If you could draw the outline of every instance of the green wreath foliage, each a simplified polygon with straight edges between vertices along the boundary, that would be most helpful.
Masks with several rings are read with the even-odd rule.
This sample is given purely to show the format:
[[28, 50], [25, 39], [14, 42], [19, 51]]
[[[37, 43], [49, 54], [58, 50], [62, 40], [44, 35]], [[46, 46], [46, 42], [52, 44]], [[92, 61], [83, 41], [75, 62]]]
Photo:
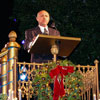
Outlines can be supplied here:
[[71, 61], [67, 60], [65, 60], [55, 63], [53, 62], [44, 64], [41, 68], [36, 70], [37, 71], [35, 77], [33, 81], [33, 89], [34, 93], [33, 96], [38, 98], [38, 100], [53, 100], [53, 90], [52, 85], [53, 87], [53, 82], [54, 80], [50, 78], [49, 73], [52, 70], [50, 69], [54, 69], [57, 65], [66, 66], [71, 65], [69, 66], [74, 66], [74, 72], [72, 73], [67, 73], [69, 74], [65, 76], [64, 80], [64, 84], [66, 84], [65, 87], [65, 92], [66, 92], [64, 96], [61, 98], [63, 99], [59, 98], [59, 100], [61, 99], [62, 100], [80, 100], [80, 98], [81, 90], [83, 89], [82, 76], [79, 72], [78, 73], [76, 69], [76, 65], [74, 65]]
[[2, 94], [1, 92], [0, 96], [0, 100], [7, 100], [7, 94]]

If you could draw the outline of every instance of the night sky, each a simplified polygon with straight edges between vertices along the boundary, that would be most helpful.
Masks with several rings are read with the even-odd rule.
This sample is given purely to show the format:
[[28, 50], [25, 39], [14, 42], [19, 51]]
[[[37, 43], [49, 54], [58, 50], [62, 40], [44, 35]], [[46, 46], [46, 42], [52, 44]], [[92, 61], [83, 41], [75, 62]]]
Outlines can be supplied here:
[[[14, 0], [2, 0], [0, 3], [0, 11], [1, 9], [0, 13], [1, 11], [0, 18], [0, 53], [2, 49], [7, 42], [9, 42], [8, 34], [9, 34], [12, 29], [13, 25], [12, 27], [11, 23], [9, 19], [9, 15], [10, 17], [12, 13], [13, 1]], [[18, 53], [19, 58], [18, 56], [19, 61], [24, 61], [29, 62], [30, 60], [30, 54], [26, 53], [28, 52], [23, 49], [22, 50], [22, 46], [19, 51], [19, 55]], [[20, 42], [19, 44], [21, 44]]]
[[9, 41], [8, 36], [8, 35], [10, 31], [10, 27], [9, 24], [10, 26], [9, 16], [11, 15], [12, 11], [12, 0], [2, 0], [0, 3], [0, 11], [1, 9], [0, 13], [1, 11], [0, 18], [0, 52], [1, 50], [8, 41]]

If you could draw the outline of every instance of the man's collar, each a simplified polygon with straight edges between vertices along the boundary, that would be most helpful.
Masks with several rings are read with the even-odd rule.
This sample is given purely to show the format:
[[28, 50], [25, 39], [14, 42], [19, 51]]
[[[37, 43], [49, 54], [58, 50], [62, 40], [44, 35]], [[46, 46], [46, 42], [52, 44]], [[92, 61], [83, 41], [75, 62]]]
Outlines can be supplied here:
[[44, 29], [45, 27], [48, 31], [48, 26], [44, 27], [39, 25], [38, 24], [39, 28]]
[[42, 33], [44, 33], [44, 28], [48, 31], [49, 31], [48, 28], [48, 26], [45, 27], [38, 25]]

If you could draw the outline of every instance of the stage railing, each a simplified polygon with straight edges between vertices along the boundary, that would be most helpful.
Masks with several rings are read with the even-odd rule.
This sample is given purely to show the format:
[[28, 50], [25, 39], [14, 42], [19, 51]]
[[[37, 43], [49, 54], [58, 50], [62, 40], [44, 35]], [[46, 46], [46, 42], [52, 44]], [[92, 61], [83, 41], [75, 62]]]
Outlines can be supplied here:
[[[83, 79], [82, 78], [83, 86], [84, 86], [81, 91], [81, 100], [98, 100], [99, 98], [99, 88], [98, 73], [98, 62], [96, 59], [94, 63], [96, 64], [94, 66], [86, 65], [88, 66], [77, 65], [76, 69], [77, 69], [78, 72], [82, 75]], [[21, 81], [20, 79], [18, 82], [18, 89], [21, 89], [22, 97], [23, 99], [25, 95], [27, 99], [28, 100], [30, 100], [28, 99], [33, 97], [31, 96], [35, 93], [34, 92], [32, 88], [32, 81], [33, 81], [35, 76], [40, 73], [36, 72], [38, 71], [36, 70], [44, 66], [42, 65], [44, 64], [34, 63], [29, 63], [21, 62], [17, 62], [17, 68], [19, 68], [19, 73], [21, 76], [24, 72], [27, 77], [27, 80]], [[66, 84], [65, 82], [64, 84]]]
[[[37, 69], [38, 69], [44, 66], [44, 64], [42, 63], [34, 63], [18, 62], [18, 50], [20, 47], [20, 46], [16, 41], [17, 36], [15, 32], [13, 31], [12, 30], [9, 34], [9, 41], [1, 51], [0, 53], [1, 63], [1, 69], [2, 75], [0, 77], [2, 80], [2, 86], [1, 84], [0, 88], [2, 88], [2, 94], [7, 94], [8, 96], [8, 100], [11, 100], [12, 97], [15, 100], [17, 100], [19, 97], [19, 100], [21, 100], [21, 95], [23, 99], [23, 97], [26, 96], [27, 100], [28, 100], [33, 97], [34, 92], [32, 87], [32, 81], [33, 81], [35, 76], [38, 74]], [[85, 66], [81, 65], [77, 65], [76, 69], [83, 77], [82, 83], [83, 81], [84, 88], [82, 88], [81, 93], [81, 100], [99, 100], [99, 85], [98, 68], [98, 63], [99, 63], [96, 59], [94, 63], [95, 65], [93, 66], [89, 65]], [[20, 75], [26, 75], [27, 77], [27, 79], [23, 81], [21, 80]], [[67, 84], [65, 83], [64, 83], [65, 85]], [[18, 83], [18, 87], [17, 85]]]
[[13, 31], [11, 31], [8, 36], [9, 38], [9, 42], [6, 44], [5, 45], [3, 49], [2, 49], [0, 53], [1, 63], [1, 75], [0, 77], [2, 81], [2, 86], [1, 84], [0, 88], [2, 88], [2, 94], [7, 94], [8, 98], [8, 100], [16, 100], [17, 98], [17, 75], [16, 68], [16, 64], [18, 57], [18, 50], [20, 47], [20, 45], [16, 42], [17, 34]]
[[81, 99], [84, 100], [98, 100], [99, 98], [99, 87], [98, 72], [98, 61], [96, 60], [94, 61], [95, 65], [94, 66], [86, 65], [88, 66], [77, 65], [77, 71], [83, 76], [83, 80], [82, 80], [84, 85], [84, 89], [82, 91], [81, 95], [82, 95]]

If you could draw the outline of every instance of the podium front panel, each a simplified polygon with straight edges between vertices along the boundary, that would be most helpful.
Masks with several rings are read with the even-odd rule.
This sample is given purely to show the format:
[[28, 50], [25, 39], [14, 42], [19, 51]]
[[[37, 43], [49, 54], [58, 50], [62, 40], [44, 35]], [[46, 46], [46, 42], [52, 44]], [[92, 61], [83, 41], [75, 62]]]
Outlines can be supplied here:
[[32, 46], [30, 50], [30, 53], [43, 54], [51, 54], [51, 50], [50, 52], [52, 45], [53, 45], [57, 43], [59, 47], [59, 51], [58, 55], [61, 56], [69, 56], [73, 50], [74, 50], [81, 40], [80, 38], [69, 37], [57, 36], [42, 35], [39, 35], [36, 41]]

